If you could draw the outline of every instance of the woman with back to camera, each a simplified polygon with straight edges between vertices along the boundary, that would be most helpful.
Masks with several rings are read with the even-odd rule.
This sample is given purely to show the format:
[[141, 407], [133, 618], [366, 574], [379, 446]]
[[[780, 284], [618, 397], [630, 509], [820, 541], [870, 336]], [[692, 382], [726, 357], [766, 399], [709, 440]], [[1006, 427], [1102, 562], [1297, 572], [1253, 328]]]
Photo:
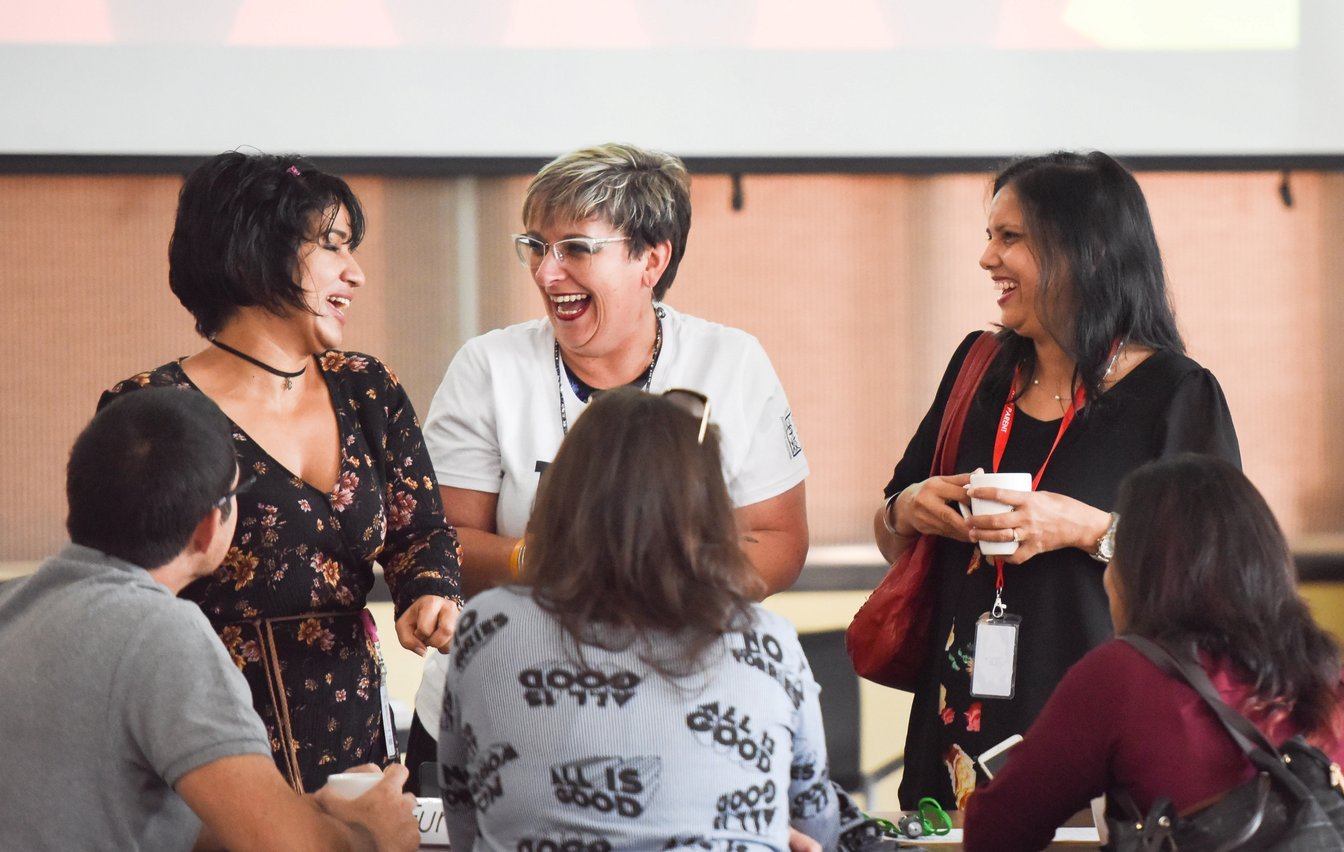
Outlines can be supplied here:
[[[906, 743], [906, 767], [899, 798], [908, 807], [927, 795], [950, 807], [962, 807], [977, 782], [973, 759], [1011, 735], [1025, 731], [1069, 666], [1112, 634], [1100, 575], [1110, 554], [1115, 493], [1124, 475], [1152, 459], [1185, 450], [1212, 453], [1239, 464], [1237, 439], [1222, 391], [1213, 375], [1186, 356], [1167, 296], [1164, 268], [1144, 197], [1133, 176], [1105, 153], [1040, 155], [1011, 163], [994, 179], [982, 265], [999, 295], [997, 347], [967, 413], [953, 476], [929, 476], [939, 425], [959, 370], [982, 333], [970, 334], [954, 354], [934, 400], [884, 491], [888, 499], [875, 518], [876, 539], [886, 559], [894, 560], [921, 535], [939, 536], [931, 576], [937, 599], [931, 639], [915, 695]], [[977, 623], [998, 601], [1017, 625], [1012, 697], [971, 694]], [[1036, 481], [1032, 493], [980, 488], [968, 492], [969, 473], [975, 470], [1030, 473]], [[963, 518], [955, 506], [969, 495], [1008, 503], [1012, 511]], [[976, 543], [1015, 541], [1018, 549], [998, 566], [980, 558]]]
[[[446, 819], [453, 849], [668, 849], [787, 848], [791, 827], [834, 849], [840, 835], [841, 805], [829, 782], [817, 687], [791, 624], [757, 604], [764, 582], [741, 551], [732, 503], [722, 477], [718, 428], [708, 423], [710, 401], [688, 390], [655, 395], [628, 388], [605, 393], [572, 428], [544, 476], [528, 528], [528, 557], [519, 583], [473, 596], [464, 613], [450, 659], [439, 739]], [[862, 821], [845, 799], [848, 820]]]
[[[801, 571], [809, 544], [804, 489], [808, 468], [784, 389], [759, 341], [745, 332], [685, 314], [663, 303], [686, 251], [691, 221], [690, 177], [683, 163], [668, 153], [609, 143], [564, 154], [542, 168], [529, 185], [522, 205], [522, 232], [509, 240], [544, 307], [544, 317], [488, 332], [467, 342], [453, 359], [431, 404], [424, 431], [450, 523], [461, 533], [464, 551], [464, 589], [468, 595], [512, 580], [526, 559], [523, 537], [541, 473], [592, 398], [606, 389], [630, 385], [655, 392], [676, 387], [694, 389], [715, 399], [714, 419], [723, 440], [723, 469], [747, 558], [764, 579], [763, 595], [789, 588]], [[422, 727], [413, 726], [407, 761], [433, 760], [432, 734], [437, 730], [446, 660], [431, 656], [415, 703]]]
[[219, 571], [185, 589], [182, 596], [200, 604], [250, 684], [256, 709], [268, 728], [277, 764], [295, 789], [314, 791], [329, 775], [362, 763], [389, 763], [397, 757], [373, 623], [363, 605], [373, 583], [372, 562], [381, 563], [395, 603], [397, 640], [416, 653], [448, 646], [459, 606], [457, 539], [444, 520], [433, 474], [411, 403], [391, 372], [371, 356], [340, 350], [348, 313], [365, 277], [352, 253], [364, 236], [364, 211], [346, 183], [298, 157], [230, 152], [214, 157], [191, 173], [182, 187], [169, 254], [171, 287], [211, 346], [119, 383], [99, 403], [145, 386], [173, 385], [206, 394], [231, 418], [242, 476], [256, 479], [239, 502], [235, 539]]
[[[1223, 701], [1246, 716], [1274, 745], [1300, 733], [1338, 763], [1344, 763], [1340, 657], [1335, 641], [1317, 626], [1297, 592], [1294, 563], [1284, 536], [1262, 496], [1237, 468], [1208, 456], [1183, 455], [1147, 464], [1124, 481], [1117, 506], [1120, 517], [1113, 558], [1104, 573], [1115, 631], [1158, 642], [1204, 669]], [[1211, 803], [1256, 774], [1254, 768], [1198, 694], [1122, 640], [1113, 640], [1093, 650], [1069, 671], [1022, 742], [1012, 750], [1000, 773], [974, 797], [965, 814], [966, 850], [1042, 849], [1056, 828], [1095, 797], [1120, 788], [1145, 815], [1158, 797], [1169, 797], [1178, 813], [1185, 814]]]

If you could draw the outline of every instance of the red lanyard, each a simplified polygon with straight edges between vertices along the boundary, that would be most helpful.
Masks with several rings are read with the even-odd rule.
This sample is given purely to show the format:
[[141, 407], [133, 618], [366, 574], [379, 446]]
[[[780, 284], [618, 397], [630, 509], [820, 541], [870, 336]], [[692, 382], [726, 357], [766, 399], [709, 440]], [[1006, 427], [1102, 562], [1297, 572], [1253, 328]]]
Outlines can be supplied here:
[[[997, 474], [1011, 432], [1016, 411], [1014, 400], [1021, 377], [1020, 369], [1015, 372], [1001, 416], [995, 438], [991, 469]], [[1037, 489], [1044, 472], [1063, 436], [1074, 420], [1077, 412], [1086, 404], [1086, 388], [1080, 384], [1075, 391], [1072, 399], [1062, 418], [1056, 437], [1047, 456], [1032, 480], [1033, 491]], [[996, 589], [997, 593], [996, 608], [1001, 607], [1001, 593], [1004, 585], [1003, 572], [1004, 559], [997, 557], [993, 559], [997, 570]], [[1109, 355], [1110, 362], [1106, 372], [1107, 377], [1114, 370], [1123, 341], [1117, 338], [1111, 345]]]
[[[1003, 409], [995, 438], [992, 462], [992, 470], [997, 474], [1011, 432], [1016, 411], [1014, 400], [1019, 377], [1016, 373]], [[1080, 384], [1076, 390], [1069, 406], [1065, 411], [1055, 439], [1045, 460], [1033, 478], [1032, 486], [1034, 491], [1038, 487], [1044, 471], [1063, 436], [1075, 418], [1077, 410], [1086, 403], [1086, 388]]]
[[[1016, 411], [1016, 406], [1014, 400], [1021, 376], [1019, 371], [1014, 374], [1014, 379], [1005, 402], [995, 438], [992, 461], [992, 471], [997, 473], [1011, 433]], [[1086, 403], [1086, 388], [1080, 384], [1063, 416], [1056, 436], [1048, 454], [1031, 482], [1033, 490], [1037, 489], [1042, 476], [1060, 441], [1074, 420], [1077, 412]], [[997, 556], [994, 561], [997, 570], [996, 589], [1000, 594], [1004, 586], [1003, 571], [1004, 560]]]

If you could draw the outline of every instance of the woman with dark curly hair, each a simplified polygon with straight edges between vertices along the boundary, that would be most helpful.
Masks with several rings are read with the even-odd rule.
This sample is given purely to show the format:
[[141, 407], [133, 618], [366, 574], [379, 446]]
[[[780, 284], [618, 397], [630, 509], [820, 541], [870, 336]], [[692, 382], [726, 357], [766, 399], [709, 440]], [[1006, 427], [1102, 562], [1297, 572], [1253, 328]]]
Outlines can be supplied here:
[[353, 253], [365, 234], [364, 210], [346, 183], [298, 157], [226, 152], [207, 161], [188, 177], [181, 191], [169, 254], [171, 287], [210, 344], [204, 350], [118, 383], [99, 403], [145, 386], [177, 386], [207, 395], [230, 417], [242, 477], [256, 479], [238, 501], [236, 536], [220, 570], [181, 593], [201, 606], [250, 684], [256, 709], [267, 726], [277, 763], [295, 789], [312, 791], [333, 774], [359, 764], [397, 759], [374, 623], [363, 606], [373, 583], [373, 561], [381, 563], [395, 603], [397, 639], [417, 654], [449, 645], [460, 602], [458, 541], [443, 517], [436, 481], [410, 401], [393, 374], [372, 356], [340, 350], [348, 312], [365, 277]]

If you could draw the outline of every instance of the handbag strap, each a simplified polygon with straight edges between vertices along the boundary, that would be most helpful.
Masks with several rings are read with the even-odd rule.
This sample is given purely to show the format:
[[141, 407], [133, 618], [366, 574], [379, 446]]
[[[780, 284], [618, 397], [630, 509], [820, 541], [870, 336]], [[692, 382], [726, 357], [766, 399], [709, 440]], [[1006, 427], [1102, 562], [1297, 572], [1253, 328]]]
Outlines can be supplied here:
[[963, 361], [944, 410], [930, 472], [931, 476], [956, 474], [955, 469], [960, 440], [972, 400], [983, 378], [1000, 347], [994, 334], [986, 330], [977, 338]]
[[[1131, 634], [1119, 637], [1168, 674], [1187, 683], [1210, 708], [1228, 733], [1255, 767], [1269, 773], [1282, 783], [1299, 799], [1309, 798], [1311, 794], [1304, 784], [1286, 767], [1278, 750], [1253, 723], [1223, 700], [1202, 666], [1173, 654], [1166, 646], [1141, 636]], [[1197, 656], [1192, 645], [1190, 657], [1193, 661]]]

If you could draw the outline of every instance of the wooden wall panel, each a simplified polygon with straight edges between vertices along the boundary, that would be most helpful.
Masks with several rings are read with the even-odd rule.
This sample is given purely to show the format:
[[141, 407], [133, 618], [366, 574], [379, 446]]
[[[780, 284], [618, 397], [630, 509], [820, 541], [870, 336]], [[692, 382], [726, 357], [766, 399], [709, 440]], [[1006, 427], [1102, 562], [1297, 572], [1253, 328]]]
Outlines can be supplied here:
[[[689, 250], [668, 301], [679, 309], [742, 328], [759, 337], [783, 379], [812, 468], [807, 491], [814, 544], [865, 542], [882, 484], [922, 415], [957, 340], [997, 317], [987, 275], [976, 266], [983, 240], [986, 176], [744, 176], [742, 210], [731, 208], [732, 186], [727, 176], [703, 175], [693, 180], [694, 219]], [[1344, 410], [1344, 344], [1335, 330], [1343, 313], [1344, 175], [1295, 173], [1291, 209], [1278, 198], [1279, 174], [1141, 174], [1169, 268], [1178, 316], [1192, 355], [1214, 370], [1225, 388], [1241, 435], [1245, 464], [1291, 535], [1335, 532], [1344, 527], [1344, 494], [1331, 470], [1344, 445], [1335, 426]], [[1, 338], [0, 436], [9, 461], [0, 481], [0, 561], [41, 559], [64, 539], [63, 469], [68, 446], [92, 412], [99, 392], [115, 380], [200, 348], [189, 317], [166, 288], [166, 250], [179, 181], [174, 177], [2, 176], [0, 261], [9, 291]], [[402, 376], [422, 416], [449, 360], [472, 327], [488, 328], [540, 315], [536, 292], [508, 249], [507, 235], [516, 230], [525, 179], [391, 179], [355, 175], [350, 180], [368, 208], [371, 231], [358, 256], [369, 279], [354, 309], [348, 345], [381, 356]]]

